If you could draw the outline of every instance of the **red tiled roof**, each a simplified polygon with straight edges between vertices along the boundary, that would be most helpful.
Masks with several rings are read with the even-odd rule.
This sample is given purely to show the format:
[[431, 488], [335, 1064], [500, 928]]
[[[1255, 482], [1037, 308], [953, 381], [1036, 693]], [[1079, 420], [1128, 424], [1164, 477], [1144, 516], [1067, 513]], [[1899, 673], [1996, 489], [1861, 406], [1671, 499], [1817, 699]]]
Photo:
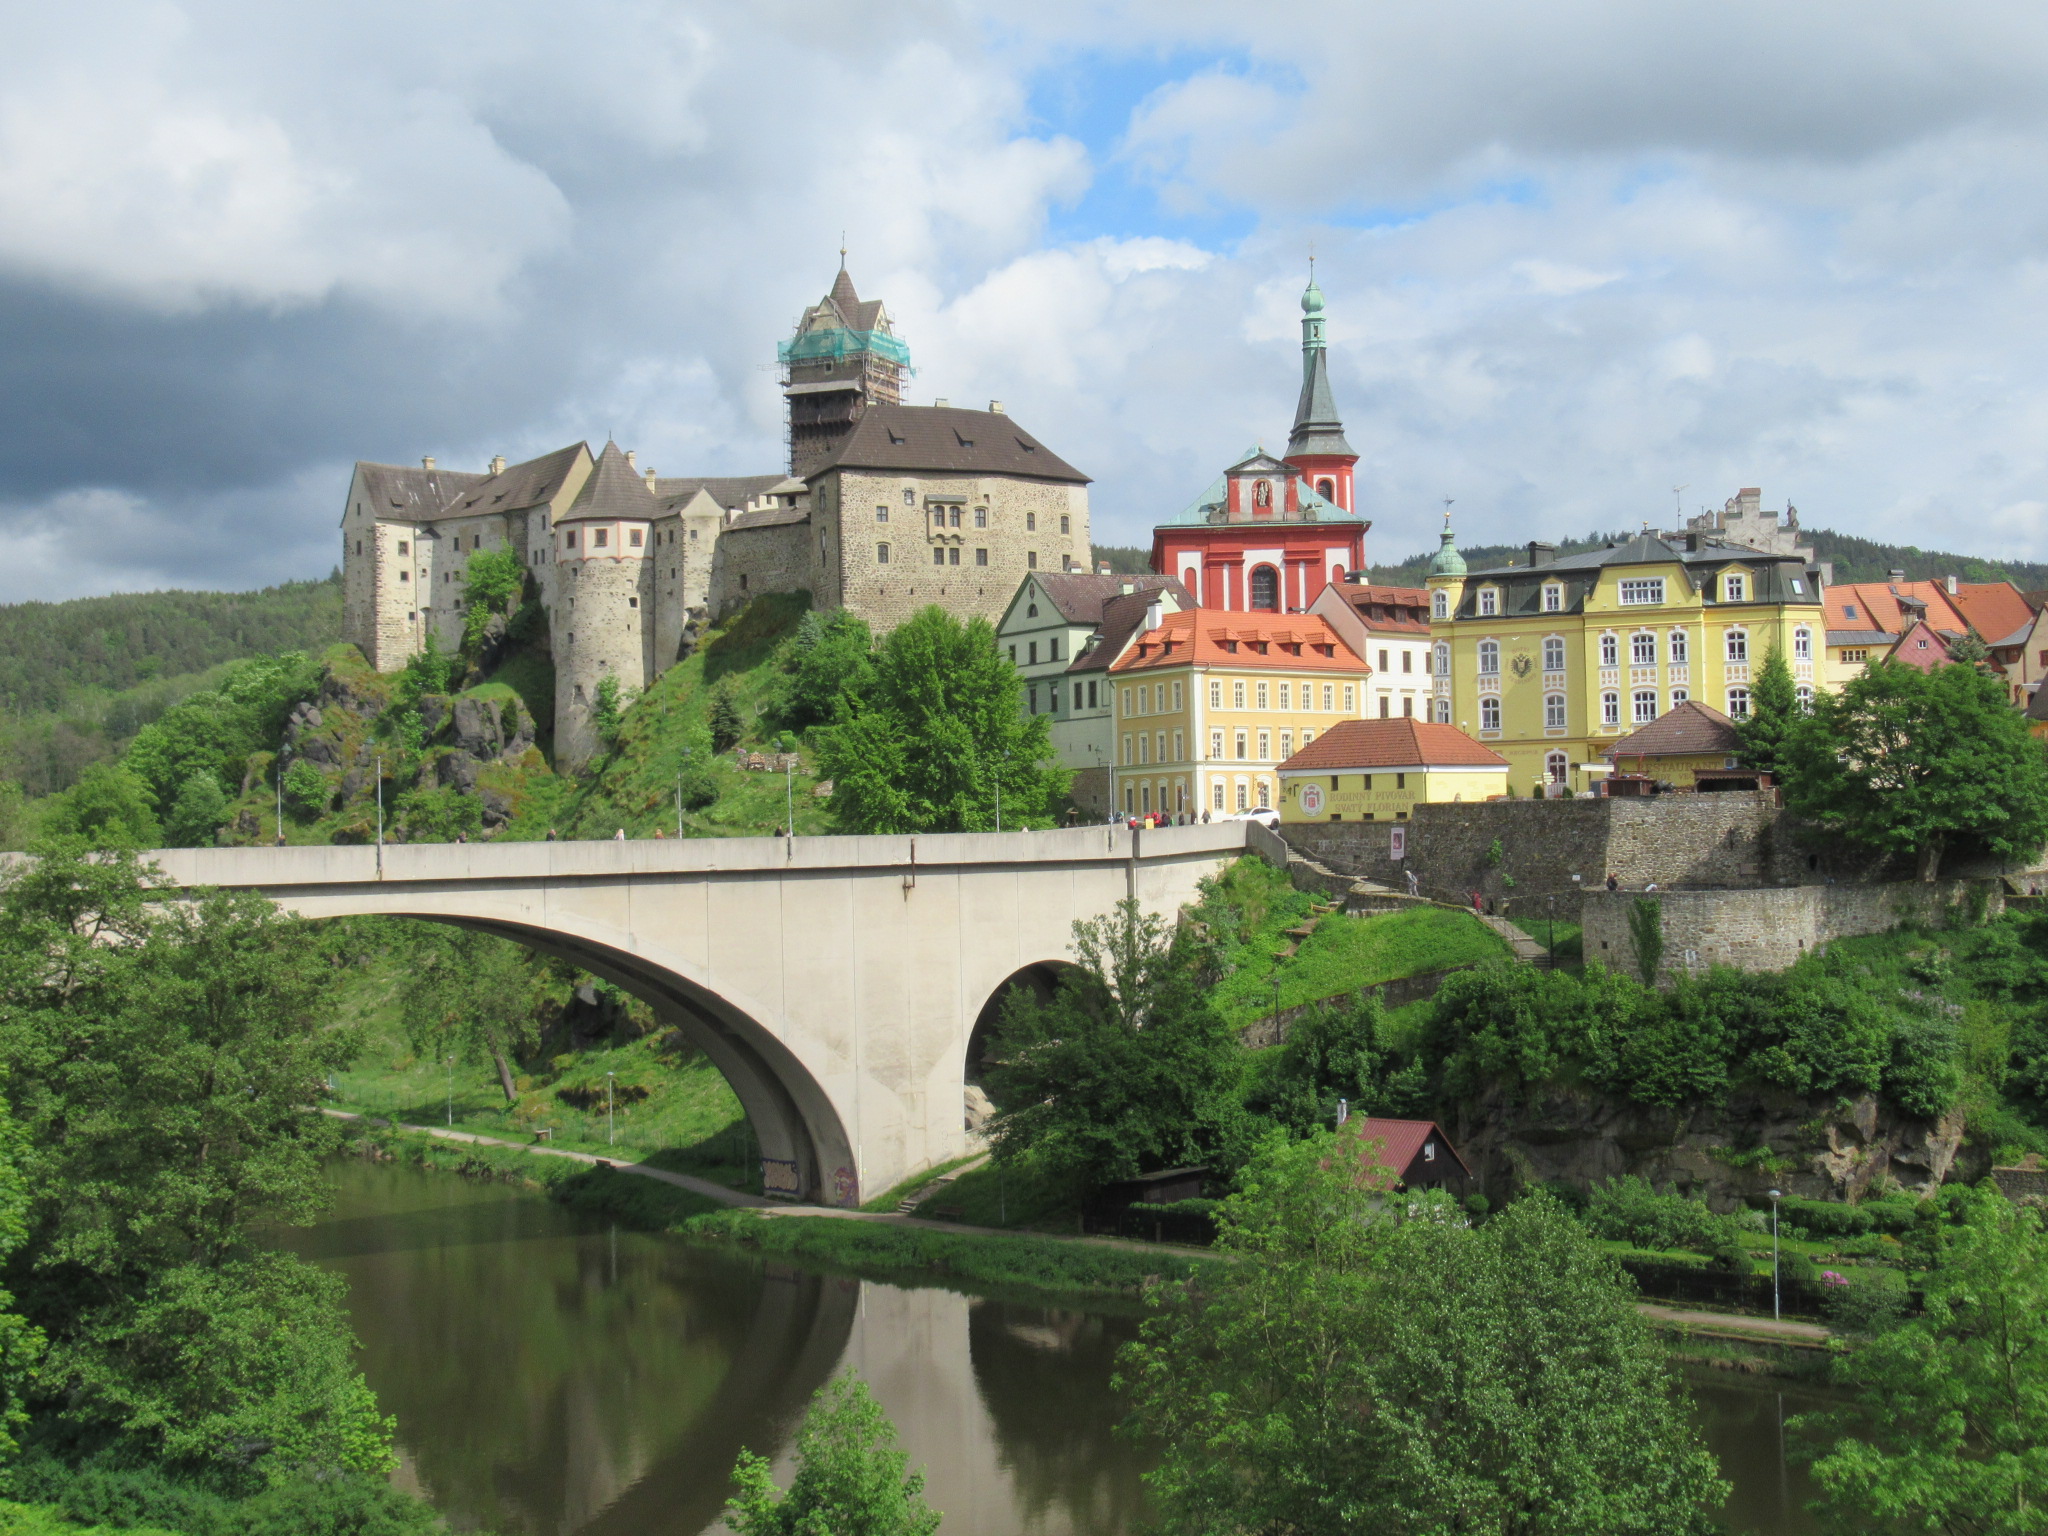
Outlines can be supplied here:
[[1969, 628], [1969, 621], [1947, 593], [1942, 582], [1878, 582], [1841, 584], [1824, 589], [1825, 624], [1829, 630], [1879, 630], [1897, 636], [1912, 622], [1904, 614], [1899, 598], [1915, 599], [1926, 606], [1928, 620], [1938, 630], [1961, 634]]
[[1640, 757], [1726, 755], [1739, 751], [1739, 739], [1731, 717], [1699, 701], [1689, 700], [1676, 705], [1653, 722], [1618, 741], [1603, 751], [1602, 756], [1611, 760]]
[[[1336, 590], [1371, 632], [1427, 635], [1429, 631], [1427, 615], [1431, 599], [1428, 589], [1347, 584], [1338, 585]], [[1415, 618], [1390, 616], [1383, 611], [1389, 608], [1400, 610], [1415, 610], [1421, 617]], [[1382, 616], [1375, 618], [1370, 611], [1375, 605], [1383, 610]]]
[[1279, 765], [1278, 771], [1342, 771], [1474, 766], [1507, 768], [1506, 759], [1449, 724], [1406, 718], [1347, 720], [1332, 727]]
[[1189, 609], [1165, 616], [1160, 628], [1141, 633], [1109, 670], [1116, 673], [1200, 664], [1294, 671], [1369, 673], [1370, 669], [1319, 616], [1293, 615], [1261, 623], [1255, 614], [1230, 614], [1228, 624], [1216, 610]]
[[1953, 603], [1987, 644], [1998, 644], [2031, 625], [2035, 615], [2032, 606], [2011, 582], [1959, 584]]
[[1358, 1127], [1357, 1134], [1361, 1142], [1379, 1139], [1384, 1142], [1384, 1148], [1379, 1154], [1380, 1160], [1399, 1178], [1419, 1155], [1431, 1134], [1435, 1133], [1445, 1149], [1469, 1176], [1470, 1168], [1438, 1125], [1432, 1121], [1423, 1121], [1367, 1117], [1352, 1120], [1347, 1124]]

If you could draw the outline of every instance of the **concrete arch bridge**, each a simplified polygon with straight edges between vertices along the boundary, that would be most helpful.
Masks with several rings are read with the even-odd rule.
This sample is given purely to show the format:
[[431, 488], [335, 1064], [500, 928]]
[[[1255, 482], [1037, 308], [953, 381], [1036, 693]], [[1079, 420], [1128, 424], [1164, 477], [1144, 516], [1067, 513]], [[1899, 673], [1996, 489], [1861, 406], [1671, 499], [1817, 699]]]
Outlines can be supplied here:
[[737, 1093], [760, 1139], [766, 1188], [791, 1198], [849, 1206], [968, 1149], [962, 1102], [973, 1034], [1011, 983], [1044, 978], [1067, 958], [1073, 920], [1103, 914], [1127, 896], [1166, 918], [1195, 895], [1197, 881], [1249, 850], [1284, 863], [1284, 845], [1261, 826], [1240, 822], [1136, 832], [1104, 826], [1009, 834], [168, 850], [150, 856], [176, 885], [255, 889], [308, 919], [380, 914], [440, 921], [498, 934], [578, 965], [639, 997], [706, 1052]]

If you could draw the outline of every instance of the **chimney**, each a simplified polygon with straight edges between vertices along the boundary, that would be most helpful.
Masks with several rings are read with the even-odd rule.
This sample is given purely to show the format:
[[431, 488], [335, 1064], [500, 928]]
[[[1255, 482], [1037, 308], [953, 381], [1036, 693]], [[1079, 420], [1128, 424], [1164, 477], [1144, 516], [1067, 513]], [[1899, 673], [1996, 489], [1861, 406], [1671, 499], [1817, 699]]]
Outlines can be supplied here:
[[624, 457], [630, 468], [637, 467], [636, 462], [636, 450], [625, 450]]
[[1551, 563], [1556, 558], [1556, 545], [1532, 540], [1527, 546], [1529, 566], [1533, 568], [1540, 565]]
[[495, 455], [489, 464], [489, 474], [496, 475], [502, 473], [506, 465], [506, 461], [503, 455]]
[[1163, 603], [1156, 598], [1149, 605], [1146, 612], [1145, 627], [1147, 632], [1157, 630], [1163, 622]]
[[649, 467], [644, 473], [644, 477], [647, 488], [651, 492], [656, 491], [657, 472], [653, 467]]
[[1952, 597], [1958, 594], [1959, 581], [1957, 576], [1950, 575], [1945, 578], [1945, 586], [1948, 595]]
[[1906, 577], [1906, 573], [1903, 569], [1895, 568], [1889, 571], [1889, 580], [1893, 583], [1903, 582]]
[[436, 459], [432, 456], [425, 456], [422, 460], [423, 468], [427, 471], [434, 471], [436, 467]]
[[949, 397], [937, 397], [934, 401], [935, 408], [949, 408]]
[[1005, 409], [1002, 401], [992, 399], [989, 403], [989, 412], [995, 414], [1005, 414]]

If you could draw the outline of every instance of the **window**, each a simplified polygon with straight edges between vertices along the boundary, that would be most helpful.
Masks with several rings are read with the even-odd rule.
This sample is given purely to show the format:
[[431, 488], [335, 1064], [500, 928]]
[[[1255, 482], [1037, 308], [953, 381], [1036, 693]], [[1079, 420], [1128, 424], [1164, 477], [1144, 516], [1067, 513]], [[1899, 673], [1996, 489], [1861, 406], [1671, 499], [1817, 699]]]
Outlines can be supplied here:
[[1121, 714], [1128, 717], [1133, 714], [1133, 691], [1127, 687], [1121, 691]]
[[1390, 717], [1391, 709], [1391, 699], [1383, 693], [1378, 700], [1378, 709], [1379, 717], [1383, 719]]
[[398, 579], [400, 583], [409, 583], [410, 579], [410, 570], [401, 570], [398, 574]]
[[1857, 648], [1844, 648], [1839, 652], [1840, 661], [1846, 664], [1862, 664], [1867, 660], [1868, 654], [1867, 649]]
[[954, 566], [960, 565], [961, 549], [958, 546], [949, 548], [948, 553], [948, 564]]
[[1682, 686], [1671, 688], [1670, 693], [1671, 705], [1675, 707], [1689, 700], [1689, 688]]
[[1741, 687], [1729, 688], [1727, 695], [1727, 713], [1731, 719], [1740, 720], [1749, 718], [1751, 697], [1749, 689]]
[[961, 527], [962, 509], [958, 507], [952, 507], [949, 513], [949, 527], [956, 528]]
[[1017, 660], [1017, 647], [1014, 643], [1008, 645], [1008, 659], [1014, 665]]
[[1414, 702], [1412, 695], [1404, 694], [1402, 700], [1402, 714], [1404, 718], [1412, 717], [1414, 712], [1413, 706]]
[[[1855, 604], [1851, 603], [1844, 604], [1844, 617], [1852, 620], [1858, 617], [1858, 610]], [[401, 554], [403, 551], [403, 547], [401, 544], [400, 548]]]
[[1093, 708], [1098, 707], [1098, 683], [1091, 680], [1088, 684], [1088, 707]]
[[1480, 589], [1478, 600], [1478, 611], [1481, 616], [1495, 616], [1498, 612], [1498, 591], [1490, 587]]
[[1565, 667], [1565, 644], [1563, 638], [1554, 636], [1545, 638], [1543, 645], [1543, 670], [1548, 671], [1562, 671]]
[[875, 509], [875, 519], [877, 523], [887, 523], [889, 519], [889, 507], [885, 504], [878, 504]]
[[1747, 636], [1745, 630], [1731, 629], [1725, 634], [1725, 660], [1731, 663], [1745, 663], [1748, 659]]
[[1151, 760], [1150, 748], [1152, 739], [1145, 733], [1138, 733], [1138, 742], [1139, 760], [1140, 764], [1149, 764]]
[[1553, 784], [1563, 784], [1568, 777], [1569, 755], [1562, 751], [1553, 751], [1545, 755], [1546, 778]]
[[1261, 779], [1257, 785], [1257, 802], [1260, 809], [1270, 809], [1270, 794], [1268, 781]]
[[974, 564], [978, 567], [986, 567], [988, 563], [988, 549], [984, 548], [976, 548]]
[[1664, 601], [1665, 582], [1663, 578], [1634, 578], [1622, 580], [1619, 584], [1619, 598], [1622, 605], [1661, 605]]
[[1121, 761], [1126, 767], [1133, 764], [1133, 738], [1128, 732], [1122, 736], [1122, 748]]
[[396, 551], [398, 555], [407, 555], [409, 552], [409, 546], [408, 541], [401, 540], [397, 542]]
[[1067, 515], [1062, 515], [1059, 521], [1060, 525], [1059, 530], [1062, 535], [1068, 535], [1071, 531], [1071, 518]]
[[1655, 690], [1638, 690], [1633, 695], [1633, 722], [1639, 725], [1653, 723], [1658, 715], [1658, 696]]
[[1437, 619], [1443, 619], [1449, 616], [1449, 602], [1448, 595], [1445, 591], [1439, 590], [1432, 594], [1432, 616]]
[[1027, 687], [1028, 707], [1028, 712], [1033, 715], [1038, 714], [1038, 691], [1036, 683]]
[[1545, 584], [1542, 590], [1542, 608], [1544, 612], [1554, 613], [1563, 611], [1563, 588], [1561, 584]]
[[934, 546], [932, 551], [935, 565], [943, 566], [945, 563], [945, 556], [946, 552], [943, 546]]
[[1790, 578], [1789, 583], [1790, 589], [1793, 595], [1803, 595], [1804, 589], [1803, 579], [1797, 578]]
[[1390, 653], [1383, 648], [1378, 651], [1378, 670], [1383, 673], [1390, 671], [1388, 659]]
[[638, 548], [643, 547], [644, 537], [643, 530], [633, 528], [630, 532], [630, 547]]
[[1334, 712], [1335, 706], [1335, 695], [1334, 684], [1322, 684], [1321, 695], [1322, 699], [1321, 707], [1324, 712]]
[[1675, 666], [1687, 664], [1689, 652], [1688, 636], [1686, 630], [1678, 629], [1670, 632], [1667, 642], [1667, 655], [1669, 663]]
[[890, 562], [890, 545], [886, 542], [876, 544], [876, 558], [878, 564], [885, 564]]
[[1609, 691], [1601, 694], [1601, 717], [1603, 726], [1617, 726], [1620, 722], [1620, 698], [1618, 693]]
[[1795, 660], [1810, 662], [1812, 651], [1812, 638], [1811, 631], [1804, 627], [1795, 629], [1793, 637], [1793, 652]]
[[1269, 707], [1269, 695], [1268, 684], [1260, 680], [1255, 686], [1256, 707], [1262, 711]]
[[1212, 783], [1212, 802], [1214, 811], [1222, 812], [1225, 808], [1225, 789], [1221, 779]]
[[1048, 660], [1057, 661], [1061, 659], [1060, 649], [1062, 640], [1056, 636], [1048, 641]]
[[1317, 492], [1325, 501], [1334, 501], [1334, 483], [1331, 479], [1325, 478], [1317, 481]]
[[1282, 730], [1279, 734], [1280, 747], [1279, 748], [1280, 758], [1284, 760], [1291, 757], [1294, 752], [1294, 733], [1290, 730]]
[[1218, 681], [1213, 680], [1209, 683], [1208, 692], [1208, 704], [1211, 709], [1220, 709], [1222, 705], [1222, 684]]
[[1728, 573], [1722, 579], [1722, 593], [1724, 601], [1737, 602], [1746, 601], [1747, 585], [1746, 575], [1741, 573]]
[[1242, 711], [1246, 706], [1246, 688], [1243, 681], [1233, 681], [1232, 686], [1232, 708]]
[[988, 524], [988, 512], [986, 507], [976, 507], [974, 511], [974, 520], [973, 525], [977, 528], [986, 528]]
[[608, 547], [608, 539], [609, 529], [599, 529], [594, 531], [594, 547], [603, 548]]
[[1036, 532], [1036, 512], [1027, 512], [1025, 520], [1026, 530]]
[[1027, 569], [1034, 570], [1038, 568], [1038, 551], [1029, 551], [1027, 554]]
[[1480, 699], [1480, 727], [1482, 731], [1499, 731], [1501, 718], [1501, 706], [1498, 696], [1488, 695]]
[[1238, 780], [1235, 786], [1235, 793], [1236, 809], [1241, 812], [1249, 808], [1248, 795], [1248, 785], [1242, 780]]
[[1563, 729], [1566, 725], [1566, 699], [1562, 693], [1549, 693], [1544, 697], [1544, 722], [1546, 729]]
[[946, 509], [942, 507], [935, 507], [932, 512], [933, 523], [935, 527], [943, 529], [946, 525]]
[[1283, 682], [1278, 685], [1278, 707], [1283, 711], [1291, 708], [1292, 691], [1291, 693], [1291, 684]]
[[1794, 690], [1799, 710], [1803, 713], [1807, 713], [1811, 711], [1814, 689], [1809, 685], [1801, 684]]
[[1344, 684], [1343, 689], [1343, 710], [1349, 716], [1355, 709], [1356, 687], [1352, 684]]
[[1614, 667], [1619, 665], [1619, 648], [1618, 637], [1611, 632], [1601, 635], [1599, 650], [1601, 667]]
[[1265, 761], [1270, 759], [1271, 733], [1262, 729], [1257, 734], [1257, 755], [1259, 760]]
[[915, 502], [915, 492], [913, 487], [909, 486], [904, 486], [902, 494], [903, 501], [906, 506], [914, 506]]
[[1405, 675], [1413, 672], [1413, 652], [1405, 649], [1401, 654], [1402, 665], [1401, 670]]
[[1027, 665], [1036, 665], [1039, 659], [1038, 654], [1038, 644], [1035, 640], [1027, 643]]
[[1265, 611], [1277, 611], [1279, 606], [1278, 574], [1271, 565], [1260, 565], [1251, 571], [1249, 583], [1251, 609]]
[[1235, 734], [1235, 755], [1238, 760], [1245, 760], [1248, 756], [1248, 732], [1239, 729]]
[[1482, 676], [1498, 675], [1500, 668], [1500, 647], [1496, 641], [1489, 639], [1480, 642], [1477, 649], [1478, 671]]
[[[1177, 711], [1184, 707], [1183, 682], [1175, 681], [1172, 686], [1173, 709]], [[1053, 659], [1057, 659], [1057, 650]], [[1054, 641], [1055, 647], [1058, 641]]]
[[1434, 647], [1434, 675], [1440, 677], [1448, 677], [1450, 673], [1450, 647], [1448, 642], [1437, 642]]
[[1653, 633], [1639, 632], [1631, 636], [1631, 663], [1637, 666], [1653, 666], [1656, 662], [1656, 638]]
[[1435, 719], [1437, 723], [1449, 724], [1451, 720], [1451, 705], [1448, 698], [1440, 698], [1435, 701]]
[[1176, 730], [1173, 734], [1173, 761], [1178, 762], [1184, 760], [1184, 733]]
[[1224, 754], [1223, 743], [1224, 739], [1222, 730], [1212, 730], [1209, 739], [1209, 755], [1211, 759], [1221, 759]]

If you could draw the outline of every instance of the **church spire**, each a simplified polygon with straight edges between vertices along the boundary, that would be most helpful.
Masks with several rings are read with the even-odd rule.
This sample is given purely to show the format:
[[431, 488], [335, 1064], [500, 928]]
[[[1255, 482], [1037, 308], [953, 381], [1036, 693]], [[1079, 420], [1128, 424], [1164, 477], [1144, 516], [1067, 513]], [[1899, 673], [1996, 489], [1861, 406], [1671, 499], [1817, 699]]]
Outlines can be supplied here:
[[1329, 380], [1323, 316], [1324, 297], [1314, 279], [1312, 258], [1309, 282], [1301, 300], [1303, 375], [1297, 410], [1287, 446], [1286, 459], [1304, 469], [1320, 494], [1347, 512], [1352, 511], [1352, 469], [1358, 457], [1345, 436]]

